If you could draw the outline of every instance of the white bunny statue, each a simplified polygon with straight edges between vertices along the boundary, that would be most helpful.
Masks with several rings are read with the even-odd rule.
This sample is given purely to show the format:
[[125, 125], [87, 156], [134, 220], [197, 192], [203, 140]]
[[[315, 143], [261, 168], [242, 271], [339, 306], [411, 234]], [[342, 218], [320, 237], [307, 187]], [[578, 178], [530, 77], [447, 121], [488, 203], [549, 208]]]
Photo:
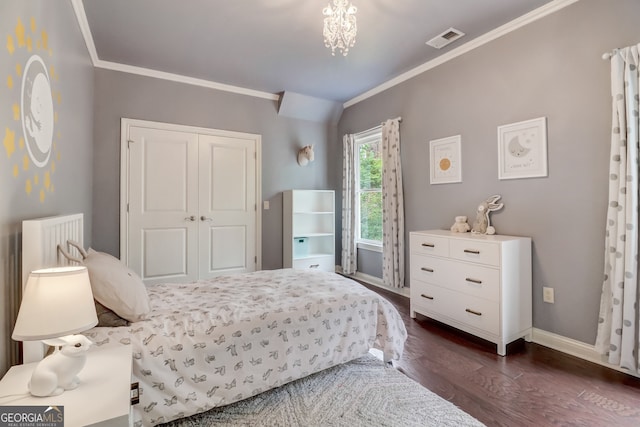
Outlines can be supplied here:
[[[31, 380], [28, 385], [30, 393], [35, 396], [53, 396], [61, 394], [66, 390], [76, 389], [80, 381], [77, 375], [81, 371], [85, 364], [87, 351], [93, 343], [85, 335], [71, 335], [55, 339], [44, 340], [46, 344], [56, 346], [56, 350], [51, 354], [38, 363], [32, 374]], [[57, 349], [58, 345], [62, 348]]]
[[504, 203], [497, 203], [501, 196], [499, 195], [493, 195], [480, 204], [477, 208], [476, 218], [473, 225], [471, 232], [475, 234], [486, 234], [491, 235], [495, 234], [495, 228], [491, 226], [490, 221], [489, 212], [496, 211], [503, 207]]
[[314, 159], [313, 145], [307, 145], [299, 150], [298, 153], [297, 160], [299, 165], [302, 166], [306, 166], [308, 163], [313, 161]]

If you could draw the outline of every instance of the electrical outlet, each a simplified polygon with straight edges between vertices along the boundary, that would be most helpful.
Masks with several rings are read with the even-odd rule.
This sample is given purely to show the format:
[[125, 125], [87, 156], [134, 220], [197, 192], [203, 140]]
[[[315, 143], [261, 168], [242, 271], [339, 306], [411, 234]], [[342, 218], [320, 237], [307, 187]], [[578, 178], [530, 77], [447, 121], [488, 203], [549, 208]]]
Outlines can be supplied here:
[[544, 302], [553, 304], [554, 302], [554, 289], [550, 287], [543, 287], [543, 300]]

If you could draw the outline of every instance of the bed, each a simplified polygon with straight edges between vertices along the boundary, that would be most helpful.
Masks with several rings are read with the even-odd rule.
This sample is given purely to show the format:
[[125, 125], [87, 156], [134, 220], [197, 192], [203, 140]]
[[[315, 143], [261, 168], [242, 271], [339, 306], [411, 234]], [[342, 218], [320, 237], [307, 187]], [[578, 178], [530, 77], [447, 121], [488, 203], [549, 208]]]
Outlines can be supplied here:
[[125, 345], [133, 347], [133, 380], [140, 383], [140, 403], [133, 407], [133, 422], [136, 426], [160, 424], [244, 399], [335, 365], [353, 360], [364, 355], [372, 348], [380, 349], [385, 361], [399, 360], [407, 334], [403, 321], [393, 305], [376, 293], [349, 279], [337, 274], [311, 270], [282, 269], [219, 277], [188, 284], [159, 284], [146, 287], [150, 311], [145, 317], [126, 326], [94, 328], [84, 333], [99, 347]]
[[166, 284], [150, 286], [148, 290], [153, 310], [146, 320], [133, 323], [128, 327], [108, 328], [95, 328], [85, 333], [98, 345], [132, 345], [133, 355], [133, 378], [141, 384], [141, 400], [133, 409], [134, 425], [153, 425], [184, 417], [243, 399], [335, 365], [361, 357], [374, 347], [382, 350], [385, 360], [397, 360], [401, 356], [406, 334], [402, 320], [393, 306], [378, 295], [353, 281], [335, 274], [309, 270], [274, 270], [224, 277], [188, 284]]

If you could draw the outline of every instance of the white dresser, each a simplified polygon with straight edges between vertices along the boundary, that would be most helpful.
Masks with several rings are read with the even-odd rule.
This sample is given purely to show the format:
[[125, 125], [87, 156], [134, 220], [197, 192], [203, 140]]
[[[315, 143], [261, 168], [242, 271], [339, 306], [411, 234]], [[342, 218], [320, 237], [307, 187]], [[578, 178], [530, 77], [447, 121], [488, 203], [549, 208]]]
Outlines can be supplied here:
[[530, 342], [532, 327], [532, 293], [531, 238], [499, 235], [486, 236], [440, 230], [410, 232], [410, 273], [411, 317], [419, 313], [497, 344], [497, 354], [505, 356], [507, 344], [521, 337]]

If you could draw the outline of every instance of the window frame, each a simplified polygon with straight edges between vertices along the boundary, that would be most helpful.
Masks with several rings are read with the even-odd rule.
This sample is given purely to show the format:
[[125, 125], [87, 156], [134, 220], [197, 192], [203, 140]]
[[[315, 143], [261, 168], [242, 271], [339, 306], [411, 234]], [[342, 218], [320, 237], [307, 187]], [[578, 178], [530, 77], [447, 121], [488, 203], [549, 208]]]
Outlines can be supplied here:
[[[383, 248], [383, 244], [382, 240], [379, 241], [361, 238], [361, 225], [360, 206], [361, 194], [375, 191], [362, 191], [360, 187], [360, 146], [377, 142], [382, 143], [382, 129], [379, 127], [354, 135], [354, 142], [355, 160], [354, 171], [355, 177], [354, 181], [355, 199], [356, 203], [355, 210], [357, 221], [356, 226], [355, 239], [357, 248], [364, 249], [376, 252], [382, 252]], [[380, 187], [380, 193], [382, 193], [382, 187]]]

